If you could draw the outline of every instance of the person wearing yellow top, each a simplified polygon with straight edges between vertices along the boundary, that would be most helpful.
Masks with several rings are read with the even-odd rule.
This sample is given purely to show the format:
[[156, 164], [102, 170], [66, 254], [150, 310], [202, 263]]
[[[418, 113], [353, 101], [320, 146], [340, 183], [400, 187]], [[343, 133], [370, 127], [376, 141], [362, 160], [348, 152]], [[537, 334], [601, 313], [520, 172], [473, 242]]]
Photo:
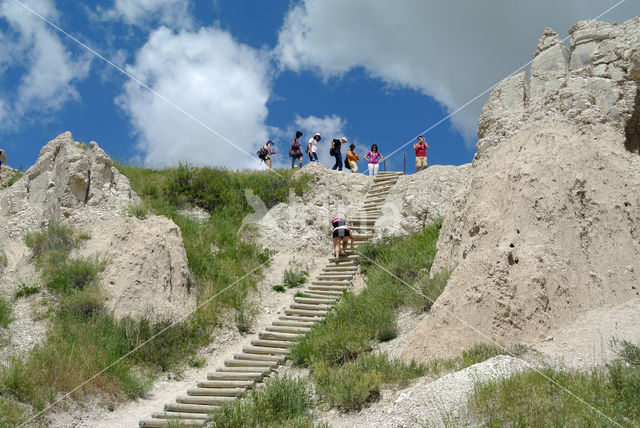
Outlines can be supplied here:
[[346, 156], [352, 173], [356, 173], [358, 172], [357, 163], [360, 159], [358, 155], [354, 153], [355, 144], [351, 143], [353, 144], [350, 144], [350, 148], [347, 152]]

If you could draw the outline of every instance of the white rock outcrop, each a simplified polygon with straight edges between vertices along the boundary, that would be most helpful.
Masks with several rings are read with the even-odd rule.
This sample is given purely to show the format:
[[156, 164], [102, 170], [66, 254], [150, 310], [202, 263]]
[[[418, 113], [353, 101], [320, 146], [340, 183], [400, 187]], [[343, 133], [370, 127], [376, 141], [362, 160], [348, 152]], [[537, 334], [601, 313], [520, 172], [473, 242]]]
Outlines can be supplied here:
[[4, 229], [6, 234], [16, 237], [45, 225], [52, 221], [65, 221], [70, 223], [79, 224], [121, 216], [129, 204], [139, 201], [137, 195], [132, 191], [128, 180], [115, 169], [110, 158], [95, 142], [91, 142], [88, 147], [74, 141], [70, 132], [66, 132], [46, 144], [42, 149], [36, 163], [26, 171], [23, 177], [0, 195], [0, 215], [8, 219]]
[[450, 269], [452, 274], [448, 284], [429, 314], [413, 331], [403, 352], [403, 358], [425, 360], [431, 357], [453, 355], [477, 342], [522, 343], [535, 344], [557, 330], [572, 323], [580, 313], [605, 305], [617, 305], [638, 297], [640, 290], [640, 192], [640, 157], [638, 151], [638, 128], [639, 102], [636, 58], [640, 49], [640, 18], [618, 25], [589, 21], [573, 26], [568, 59], [554, 32], [545, 29], [533, 63], [529, 91], [524, 74], [511, 77], [496, 88], [483, 109], [479, 122], [478, 153], [468, 173], [468, 179], [455, 197], [442, 227], [433, 272]]

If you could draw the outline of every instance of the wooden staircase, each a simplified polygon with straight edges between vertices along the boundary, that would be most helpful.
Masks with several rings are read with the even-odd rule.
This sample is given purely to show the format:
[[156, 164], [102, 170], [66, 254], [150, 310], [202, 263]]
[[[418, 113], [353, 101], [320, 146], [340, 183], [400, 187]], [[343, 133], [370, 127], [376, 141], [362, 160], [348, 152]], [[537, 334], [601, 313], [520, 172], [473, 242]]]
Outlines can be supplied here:
[[[330, 258], [328, 263], [313, 281], [307, 287], [300, 290], [302, 295], [294, 298], [294, 301], [284, 313], [260, 334], [258, 339], [243, 347], [241, 353], [234, 354], [233, 359], [224, 361], [224, 367], [217, 368], [215, 372], [208, 373], [207, 380], [198, 382], [196, 386], [187, 390], [185, 395], [178, 396], [174, 403], [165, 404], [163, 411], [152, 414], [150, 418], [140, 420], [139, 427], [165, 427], [171, 425], [192, 426], [203, 426], [207, 424], [210, 414], [218, 407], [233, 401], [258, 383], [274, 373], [285, 361], [290, 352], [289, 348], [309, 331], [314, 324], [323, 321], [328, 311], [349, 287], [357, 271], [357, 254], [348, 254], [337, 259]], [[387, 196], [402, 173], [398, 172], [382, 172], [374, 178], [374, 184], [369, 190], [363, 206], [353, 217], [346, 220], [354, 235], [354, 246], [363, 243], [373, 236], [375, 222], [379, 217]]]

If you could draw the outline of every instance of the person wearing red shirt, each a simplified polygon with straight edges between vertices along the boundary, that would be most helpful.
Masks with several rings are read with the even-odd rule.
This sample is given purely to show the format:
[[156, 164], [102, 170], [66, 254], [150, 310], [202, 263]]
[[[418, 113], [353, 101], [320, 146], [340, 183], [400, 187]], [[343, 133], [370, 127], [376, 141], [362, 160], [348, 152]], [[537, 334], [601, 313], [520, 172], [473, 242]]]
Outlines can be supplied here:
[[413, 147], [416, 153], [416, 161], [415, 159], [416, 172], [420, 171], [427, 168], [427, 162], [426, 151], [429, 147], [426, 142], [423, 136], [419, 136], [417, 139], [417, 142]]

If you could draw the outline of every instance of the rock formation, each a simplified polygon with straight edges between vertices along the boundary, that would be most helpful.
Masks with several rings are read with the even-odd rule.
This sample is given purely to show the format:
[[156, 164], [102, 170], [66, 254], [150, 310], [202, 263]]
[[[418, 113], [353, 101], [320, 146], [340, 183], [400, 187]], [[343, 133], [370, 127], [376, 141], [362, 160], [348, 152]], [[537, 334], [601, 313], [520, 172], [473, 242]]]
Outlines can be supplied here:
[[[9, 188], [0, 191], [0, 229], [4, 232], [0, 237], [0, 247], [24, 246], [22, 239], [26, 233], [39, 230], [54, 221], [65, 223], [89, 233], [90, 237], [78, 251], [79, 256], [94, 255], [107, 260], [108, 264], [101, 276], [101, 285], [107, 297], [107, 305], [118, 318], [129, 315], [135, 318], [168, 319], [188, 312], [195, 304], [195, 295], [189, 290], [192, 282], [180, 230], [172, 221], [163, 217], [153, 217], [143, 220], [126, 217], [127, 207], [140, 201], [126, 177], [120, 174], [107, 154], [93, 141], [88, 146], [74, 141], [71, 133], [65, 132], [44, 146], [36, 163], [17, 181]], [[10, 266], [17, 266], [1, 278], [0, 288], [11, 292], [19, 286], [26, 261], [12, 259], [28, 257], [19, 251], [8, 255]]]
[[406, 359], [453, 355], [476, 342], [525, 343], [534, 344], [573, 321], [580, 313], [607, 305], [617, 305], [638, 297], [640, 290], [640, 157], [638, 151], [640, 20], [636, 18], [620, 25], [591, 21], [580, 22], [570, 30], [571, 39], [568, 50], [551, 30], [545, 30], [534, 55], [530, 81], [524, 72], [508, 78], [495, 88], [483, 110], [479, 122], [477, 153], [465, 183], [455, 197], [442, 227], [433, 272], [452, 269], [450, 281], [430, 313], [412, 333], [402, 354]]
[[95, 142], [91, 142], [88, 147], [74, 141], [70, 132], [66, 132], [46, 144], [42, 149], [36, 163], [25, 172], [24, 176], [0, 196], [0, 215], [9, 218], [5, 227], [6, 234], [16, 237], [47, 224], [51, 221], [66, 221], [76, 224], [96, 221], [122, 215], [129, 204], [137, 202], [138, 197], [131, 189], [129, 181], [114, 168], [111, 159]]

